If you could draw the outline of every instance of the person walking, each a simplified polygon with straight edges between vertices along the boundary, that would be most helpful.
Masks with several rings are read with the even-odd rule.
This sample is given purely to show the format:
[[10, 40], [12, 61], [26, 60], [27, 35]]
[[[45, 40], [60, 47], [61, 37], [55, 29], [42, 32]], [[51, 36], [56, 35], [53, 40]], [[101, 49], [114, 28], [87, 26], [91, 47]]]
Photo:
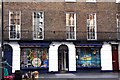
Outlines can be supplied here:
[[4, 76], [4, 77], [9, 76], [9, 72], [8, 71], [7, 66], [12, 67], [7, 61], [5, 58], [2, 63], [1, 61], [2, 65], [3, 64]]

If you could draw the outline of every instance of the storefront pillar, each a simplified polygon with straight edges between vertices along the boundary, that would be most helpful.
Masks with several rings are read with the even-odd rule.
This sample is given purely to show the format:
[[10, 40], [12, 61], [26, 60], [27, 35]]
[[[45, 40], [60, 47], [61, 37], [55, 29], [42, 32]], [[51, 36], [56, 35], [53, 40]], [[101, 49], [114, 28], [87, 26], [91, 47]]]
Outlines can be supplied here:
[[101, 49], [101, 70], [104, 71], [108, 71], [113, 69], [112, 66], [112, 48], [110, 44], [108, 43], [104, 43]]
[[76, 52], [75, 45], [71, 42], [52, 42], [49, 49], [49, 72], [53, 72], [51, 71], [56, 72], [58, 72], [58, 62], [59, 64], [58, 60], [59, 48], [59, 46], [64, 45], [66, 45], [68, 48], [68, 64], [69, 62], [68, 66], [69, 64], [68, 68], [69, 66], [68, 71], [76, 71]]
[[13, 55], [12, 60], [12, 73], [16, 72], [14, 71], [16, 70], [20, 70], [20, 46], [17, 42], [15, 43], [8, 43], [12, 46], [13, 50], [13, 54], [12, 57]]

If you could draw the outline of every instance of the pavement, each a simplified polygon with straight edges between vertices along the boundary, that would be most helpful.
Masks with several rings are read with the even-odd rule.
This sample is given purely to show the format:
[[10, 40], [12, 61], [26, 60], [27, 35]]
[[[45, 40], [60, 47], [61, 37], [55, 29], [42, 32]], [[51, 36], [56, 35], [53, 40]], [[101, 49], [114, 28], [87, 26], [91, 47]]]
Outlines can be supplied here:
[[92, 72], [88, 73], [89, 72], [85, 73], [49, 73], [39, 74], [39, 78], [36, 80], [120, 80], [120, 73], [118, 72], [105, 72], [91, 73]]

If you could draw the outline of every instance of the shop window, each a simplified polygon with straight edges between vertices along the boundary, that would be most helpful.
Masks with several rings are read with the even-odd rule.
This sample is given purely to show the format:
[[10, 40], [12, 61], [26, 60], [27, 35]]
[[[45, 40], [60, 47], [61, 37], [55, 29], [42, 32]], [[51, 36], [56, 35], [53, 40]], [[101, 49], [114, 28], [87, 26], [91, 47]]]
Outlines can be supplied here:
[[97, 39], [96, 26], [96, 14], [88, 14], [87, 17], [87, 39], [90, 40], [96, 40]]
[[47, 68], [48, 66], [48, 49], [46, 48], [22, 48], [21, 51], [21, 67], [24, 68]]
[[68, 12], [70, 13], [66, 13], [66, 28], [67, 40], [76, 39], [76, 14], [72, 12]]
[[20, 39], [21, 35], [21, 15], [20, 11], [12, 11], [14, 12], [10, 11], [9, 12], [9, 39], [13, 40]]
[[37, 40], [38, 39], [39, 40], [44, 39], [44, 12], [34, 12], [33, 15], [33, 30], [34, 28], [33, 35], [33, 39]]
[[77, 67], [80, 68], [88, 67], [89, 68], [95, 68], [93, 67], [97, 68], [95, 67], [100, 67], [100, 57], [99, 48], [77, 48], [77, 52], [76, 56], [78, 57], [76, 57], [77, 63]]
[[117, 14], [116, 17], [117, 22], [116, 20], [117, 23], [117, 37], [119, 41], [120, 39], [120, 14]]

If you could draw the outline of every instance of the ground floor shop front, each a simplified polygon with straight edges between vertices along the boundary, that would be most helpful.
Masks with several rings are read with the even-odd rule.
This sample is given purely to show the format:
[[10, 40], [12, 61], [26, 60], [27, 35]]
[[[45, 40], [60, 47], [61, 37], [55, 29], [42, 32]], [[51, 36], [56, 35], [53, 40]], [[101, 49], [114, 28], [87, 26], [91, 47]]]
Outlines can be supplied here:
[[39, 42], [35, 43], [31, 42], [10, 42], [3, 43], [6, 47], [4, 51], [5, 58], [9, 60], [6, 60], [12, 65], [12, 69], [10, 69], [13, 74], [15, 71], [16, 70], [37, 70], [41, 71], [43, 70], [47, 70], [47, 72], [63, 72], [61, 71], [68, 72], [75, 72], [79, 70], [90, 69], [98, 69], [102, 71], [107, 71], [120, 70], [119, 64], [120, 58], [119, 51], [120, 45], [118, 44], [112, 44], [104, 42], [100, 43], [89, 43], [71, 42]]

